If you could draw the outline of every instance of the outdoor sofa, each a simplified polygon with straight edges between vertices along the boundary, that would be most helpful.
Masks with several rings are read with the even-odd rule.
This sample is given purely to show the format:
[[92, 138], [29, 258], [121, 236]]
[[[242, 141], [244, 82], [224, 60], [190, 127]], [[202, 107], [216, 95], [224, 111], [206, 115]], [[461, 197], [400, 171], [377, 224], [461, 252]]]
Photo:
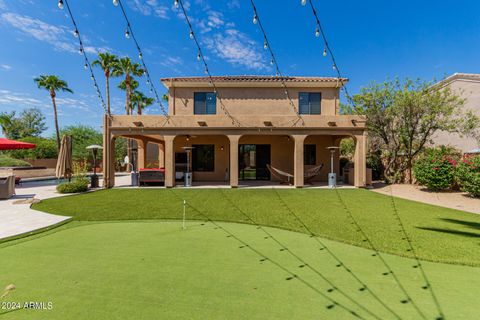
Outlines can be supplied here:
[[163, 168], [141, 168], [139, 171], [139, 184], [140, 186], [145, 185], [149, 185], [153, 184], [160, 185], [164, 185], [165, 179], [165, 169]]

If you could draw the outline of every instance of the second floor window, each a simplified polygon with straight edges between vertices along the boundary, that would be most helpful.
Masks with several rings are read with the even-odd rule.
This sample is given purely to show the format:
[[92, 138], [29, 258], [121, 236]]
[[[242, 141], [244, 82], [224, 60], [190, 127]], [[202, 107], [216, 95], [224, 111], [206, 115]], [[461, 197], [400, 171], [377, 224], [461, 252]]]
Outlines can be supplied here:
[[212, 92], [195, 92], [194, 95], [194, 114], [216, 114], [216, 94]]
[[317, 115], [321, 114], [321, 93], [314, 93], [300, 92], [299, 95], [299, 113], [302, 114], [310, 114]]

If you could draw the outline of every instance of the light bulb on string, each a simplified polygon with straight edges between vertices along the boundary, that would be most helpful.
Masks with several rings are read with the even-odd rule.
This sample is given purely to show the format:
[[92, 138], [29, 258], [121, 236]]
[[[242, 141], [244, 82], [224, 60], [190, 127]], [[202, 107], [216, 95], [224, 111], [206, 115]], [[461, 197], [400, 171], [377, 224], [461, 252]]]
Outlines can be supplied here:
[[64, 6], [63, 1], [64, 0], [59, 0], [58, 3], [58, 7], [59, 9], [63, 9]]
[[112, 2], [114, 6], [118, 6], [118, 0], [113, 0]]
[[304, 6], [306, 5], [307, 1], [308, 0], [301, 0], [301, 5]]
[[128, 29], [128, 27], [125, 32], [125, 38], [129, 39], [130, 37], [130, 33]]
[[139, 56], [138, 54], [139, 59], [143, 59], [143, 56], [141, 52], [139, 52]]
[[151, 80], [147, 79], [146, 84], [149, 85], [150, 85], [150, 81]]
[[257, 24], [258, 20], [258, 18], [256, 14], [256, 12], [253, 17], [253, 24]]
[[201, 59], [201, 55], [199, 51], [197, 55], [197, 60], [200, 61]]
[[82, 54], [83, 54], [83, 47], [80, 47], [79, 49], [79, 53]]
[[190, 39], [194, 39], [194, 34], [192, 30], [191, 29], [189, 35]]
[[177, 0], [175, 0], [174, 3], [175, 8], [178, 8], [179, 6], [179, 1]]
[[332, 70], [337, 70], [337, 68], [335, 64], [333, 64], [332, 68], [334, 69]]
[[274, 63], [273, 57], [270, 61], [270, 63], [273, 67]]
[[315, 32], [315, 36], [318, 38], [320, 35], [320, 31], [318, 26], [317, 25]]
[[325, 47], [323, 51], [323, 56], [326, 57], [327, 55], [327, 50]]
[[267, 50], [268, 48], [268, 44], [266, 40], [264, 42], [264, 49]]
[[[94, 80], [94, 76], [92, 74], [91, 76], [91, 80]], [[95, 85], [94, 85], [95, 87], [97, 86]]]
[[86, 62], [84, 65], [84, 69], [87, 70], [88, 69], [88, 65]]
[[73, 33], [74, 37], [78, 37], [79, 35], [79, 33], [77, 29], [75, 29]]
[[206, 66], [204, 71], [207, 76], [209, 73], [209, 71], [207, 67]]

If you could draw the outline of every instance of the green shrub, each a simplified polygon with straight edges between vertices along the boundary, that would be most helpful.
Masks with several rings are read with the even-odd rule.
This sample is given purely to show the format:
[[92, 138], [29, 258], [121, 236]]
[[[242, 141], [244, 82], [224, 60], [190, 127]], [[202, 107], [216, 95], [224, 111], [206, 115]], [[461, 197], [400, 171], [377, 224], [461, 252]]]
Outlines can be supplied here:
[[48, 159], [57, 158], [58, 153], [57, 150], [57, 146], [55, 140], [38, 137], [28, 137], [18, 140], [24, 142], [32, 143], [36, 145], [36, 147], [32, 149], [27, 149], [10, 151], [6, 152], [10, 157], [18, 159]]
[[425, 186], [430, 190], [437, 191], [448, 189], [452, 187], [455, 181], [455, 168], [457, 164], [456, 156], [451, 154], [446, 148], [437, 148], [433, 149], [427, 149], [422, 157], [416, 161], [413, 167], [413, 174], [418, 183]]
[[459, 162], [456, 173], [457, 182], [460, 186], [461, 190], [466, 192], [474, 197], [480, 197], [480, 155], [466, 158]]
[[0, 167], [27, 167], [32, 166], [27, 162], [22, 160], [10, 158], [10, 157], [1, 156], [0, 159]]
[[88, 191], [88, 185], [89, 183], [88, 178], [84, 177], [80, 178], [74, 178], [73, 181], [64, 183], [57, 185], [56, 190], [60, 193], [79, 193]]

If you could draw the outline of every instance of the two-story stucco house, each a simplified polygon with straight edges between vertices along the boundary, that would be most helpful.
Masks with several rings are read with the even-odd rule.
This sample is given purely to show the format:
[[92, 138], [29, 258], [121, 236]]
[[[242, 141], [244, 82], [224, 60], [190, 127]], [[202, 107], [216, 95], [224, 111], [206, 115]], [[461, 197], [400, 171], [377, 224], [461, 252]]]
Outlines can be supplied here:
[[[158, 167], [165, 167], [165, 187], [175, 186], [179, 165], [186, 162], [185, 147], [193, 147], [190, 165], [193, 172], [193, 182], [202, 184], [217, 181], [229, 183], [231, 187], [237, 187], [242, 180], [275, 180], [267, 169], [267, 164], [277, 169], [294, 175], [292, 182], [297, 188], [304, 185], [304, 170], [324, 164], [316, 180], [326, 181], [330, 166], [330, 152], [326, 147], [339, 146], [340, 140], [346, 137], [353, 137], [356, 146], [353, 175], [354, 186], [363, 187], [366, 183], [366, 145], [365, 122], [363, 116], [339, 115], [339, 92], [346, 79], [315, 77], [227, 76], [213, 77], [216, 93], [208, 77], [189, 77], [160, 79], [169, 90], [168, 117], [161, 115], [107, 115], [104, 120], [104, 163], [105, 183], [108, 188], [114, 186], [114, 139], [121, 136], [136, 139], [138, 147], [138, 165], [141, 169], [147, 165], [147, 150], [152, 148], [151, 143], [158, 149]], [[334, 170], [339, 171], [338, 151], [335, 153]]]
[[[480, 117], [480, 74], [455, 73], [436, 84], [437, 87], [442, 88], [448, 88], [465, 100], [464, 111], [471, 111]], [[432, 138], [434, 145], [442, 145], [451, 146], [465, 153], [480, 149], [480, 141], [477, 141], [475, 138], [462, 136], [460, 134], [444, 132], [439, 132]]]

